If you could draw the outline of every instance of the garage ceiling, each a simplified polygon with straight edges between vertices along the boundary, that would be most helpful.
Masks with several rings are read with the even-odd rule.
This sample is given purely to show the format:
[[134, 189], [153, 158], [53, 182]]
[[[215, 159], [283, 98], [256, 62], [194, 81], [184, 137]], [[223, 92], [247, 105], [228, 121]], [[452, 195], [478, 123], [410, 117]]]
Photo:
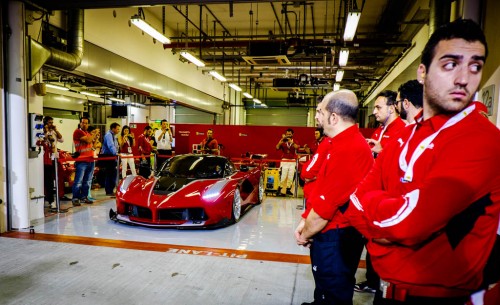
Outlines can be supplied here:
[[[258, 90], [316, 92], [320, 89], [331, 90], [338, 70], [343, 69], [345, 73], [340, 87], [355, 90], [362, 101], [381, 78], [388, 72], [410, 47], [412, 38], [429, 19], [428, 7], [419, 7], [419, 1], [381, 0], [289, 1], [182, 1], [106, 0], [91, 1], [79, 0], [66, 1], [52, 0], [32, 0], [31, 3], [48, 10], [115, 8], [134, 6], [141, 7], [146, 18], [152, 15], [164, 22], [165, 26], [174, 30], [175, 34], [171, 39], [172, 43], [164, 46], [166, 51], [177, 52], [187, 50], [205, 62], [207, 70], [215, 69], [224, 75], [231, 82], [238, 84], [246, 91]], [[361, 12], [361, 18], [354, 41], [342, 41], [346, 13], [353, 9]], [[339, 51], [343, 48], [349, 48], [349, 58], [347, 66], [341, 68], [338, 64]], [[280, 82], [275, 79], [292, 78], [298, 82]]]

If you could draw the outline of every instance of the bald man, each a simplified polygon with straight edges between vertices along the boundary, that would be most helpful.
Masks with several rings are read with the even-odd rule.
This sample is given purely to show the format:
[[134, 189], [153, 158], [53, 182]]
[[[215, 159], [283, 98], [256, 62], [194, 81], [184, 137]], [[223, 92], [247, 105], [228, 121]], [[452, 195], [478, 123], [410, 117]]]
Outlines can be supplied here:
[[327, 156], [317, 177], [316, 187], [311, 193], [307, 208], [295, 232], [295, 237], [298, 245], [309, 246], [313, 273], [315, 283], [314, 302], [305, 304], [352, 304], [353, 290], [355, 282], [354, 277], [363, 247], [363, 241], [361, 236], [349, 223], [342, 213], [343, 208], [348, 203], [350, 194], [354, 191], [356, 186], [370, 170], [374, 162], [370, 148], [356, 125], [356, 120], [358, 109], [358, 101], [356, 95], [350, 90], [341, 90], [327, 94], [317, 107], [315, 118], [319, 127], [324, 128], [324, 134], [328, 137], [323, 141], [329, 141], [330, 145]]

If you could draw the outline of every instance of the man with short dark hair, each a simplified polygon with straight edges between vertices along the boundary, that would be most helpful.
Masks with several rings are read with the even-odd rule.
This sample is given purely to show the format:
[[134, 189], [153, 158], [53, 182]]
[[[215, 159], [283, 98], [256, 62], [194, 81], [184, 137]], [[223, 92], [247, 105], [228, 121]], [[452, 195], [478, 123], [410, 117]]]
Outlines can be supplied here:
[[74, 131], [73, 136], [73, 140], [77, 156], [75, 162], [75, 176], [72, 191], [72, 202], [73, 206], [79, 206], [83, 203], [92, 204], [93, 202], [88, 198], [89, 190], [91, 186], [94, 168], [94, 160], [93, 143], [97, 135], [97, 130], [95, 130], [90, 133], [88, 132], [89, 120], [87, 117], [82, 117], [80, 120], [79, 128]]
[[217, 155], [219, 154], [219, 150], [218, 141], [214, 138], [213, 133], [213, 129], [208, 129], [206, 138], [202, 140], [201, 144], [200, 142], [201, 150], [204, 154], [205, 153]]
[[398, 89], [397, 101], [397, 109], [400, 115], [401, 119], [405, 121], [409, 124], [413, 124], [418, 113], [422, 110], [423, 104], [423, 85], [417, 80], [410, 80], [401, 85]]
[[282, 151], [282, 155], [280, 165], [280, 173], [281, 171], [280, 183], [277, 192], [277, 196], [284, 196], [281, 191], [286, 179], [286, 195], [292, 196], [291, 187], [293, 182], [296, 169], [297, 151], [300, 147], [298, 143], [293, 137], [294, 132], [292, 128], [288, 128], [285, 133], [276, 145], [276, 149]]
[[103, 165], [106, 174], [105, 181], [105, 187], [106, 195], [113, 197], [115, 196], [114, 189], [116, 185], [117, 179], [117, 165], [118, 145], [116, 136], [120, 133], [121, 126], [115, 122], [110, 124], [110, 130], [105, 134], [101, 150], [101, 158], [107, 158], [99, 163]]
[[57, 129], [56, 125], [53, 124], [54, 119], [50, 116], [46, 116], [43, 118], [44, 130], [44, 138], [42, 142], [44, 149], [44, 154], [43, 158], [44, 162], [44, 179], [45, 199], [49, 204], [51, 209], [57, 209], [56, 204], [54, 201], [54, 197], [55, 193], [54, 188], [55, 172], [54, 161], [54, 157], [57, 153], [57, 142], [62, 143], [64, 142], [63, 138], [61, 134]]
[[150, 156], [152, 151], [151, 139], [150, 138], [152, 134], [152, 130], [151, 126], [147, 125], [144, 129], [143, 134], [139, 135], [137, 143], [138, 143], [138, 149], [141, 154], [141, 163], [145, 163], [139, 167], [139, 174], [147, 178], [151, 175], [151, 160]]
[[480, 85], [483, 67], [487, 56], [487, 43], [479, 25], [470, 20], [458, 20], [436, 29], [425, 46], [418, 70], [418, 80], [424, 84], [423, 110], [416, 118], [416, 123], [408, 126], [384, 150], [377, 160], [374, 167], [351, 196], [351, 203], [346, 213], [352, 224], [368, 238], [368, 247], [374, 267], [381, 279], [380, 291], [376, 292], [375, 303], [384, 305], [407, 304], [464, 304], [472, 292], [480, 288], [483, 277], [483, 270], [496, 238], [500, 209], [500, 131], [477, 111], [471, 99]]
[[404, 128], [406, 124], [402, 120], [399, 116], [396, 106], [396, 100], [397, 92], [386, 90], [378, 94], [375, 103], [373, 113], [376, 119], [381, 124], [372, 135], [370, 139], [367, 140], [375, 157], [380, 153], [385, 145]]
[[314, 303], [301, 303], [319, 305], [333, 304], [352, 305], [354, 278], [363, 246], [363, 241], [361, 235], [349, 223], [342, 212], [349, 200], [349, 195], [354, 191], [356, 186], [370, 170], [373, 164], [373, 158], [369, 147], [356, 124], [356, 120], [358, 109], [358, 101], [356, 96], [351, 90], [339, 90], [326, 95], [321, 103], [317, 106], [316, 119], [319, 126], [323, 127], [329, 147], [326, 157], [318, 174], [315, 188], [310, 196], [307, 209], [295, 232], [297, 244], [310, 247], [311, 264], [316, 287], [314, 293]]

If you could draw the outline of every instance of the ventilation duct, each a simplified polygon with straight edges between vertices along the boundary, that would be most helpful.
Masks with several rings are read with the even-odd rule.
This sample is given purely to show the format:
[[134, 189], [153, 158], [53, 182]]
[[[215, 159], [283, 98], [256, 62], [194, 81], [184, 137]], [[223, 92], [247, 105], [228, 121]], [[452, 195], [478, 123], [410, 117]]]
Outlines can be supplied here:
[[70, 10], [68, 13], [68, 53], [51, 47], [47, 47], [27, 36], [27, 50], [29, 54], [28, 73], [31, 80], [42, 67], [45, 64], [66, 70], [74, 70], [81, 64], [83, 56], [84, 36], [84, 10]]

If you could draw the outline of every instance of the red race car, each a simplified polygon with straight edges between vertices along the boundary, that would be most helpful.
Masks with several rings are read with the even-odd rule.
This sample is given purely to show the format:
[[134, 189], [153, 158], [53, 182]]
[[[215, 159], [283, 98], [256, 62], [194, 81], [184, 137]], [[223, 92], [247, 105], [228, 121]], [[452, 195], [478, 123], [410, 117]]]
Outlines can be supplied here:
[[116, 211], [110, 209], [110, 218], [115, 221], [125, 223], [153, 227], [194, 228], [204, 228], [225, 226], [239, 221], [244, 212], [253, 206], [262, 202], [264, 191], [264, 183], [260, 166], [253, 167], [242, 165], [238, 169], [230, 160], [222, 156], [194, 154], [176, 155], [168, 160], [156, 174], [148, 179], [141, 176], [128, 176], [120, 182], [117, 188], [116, 201]]

